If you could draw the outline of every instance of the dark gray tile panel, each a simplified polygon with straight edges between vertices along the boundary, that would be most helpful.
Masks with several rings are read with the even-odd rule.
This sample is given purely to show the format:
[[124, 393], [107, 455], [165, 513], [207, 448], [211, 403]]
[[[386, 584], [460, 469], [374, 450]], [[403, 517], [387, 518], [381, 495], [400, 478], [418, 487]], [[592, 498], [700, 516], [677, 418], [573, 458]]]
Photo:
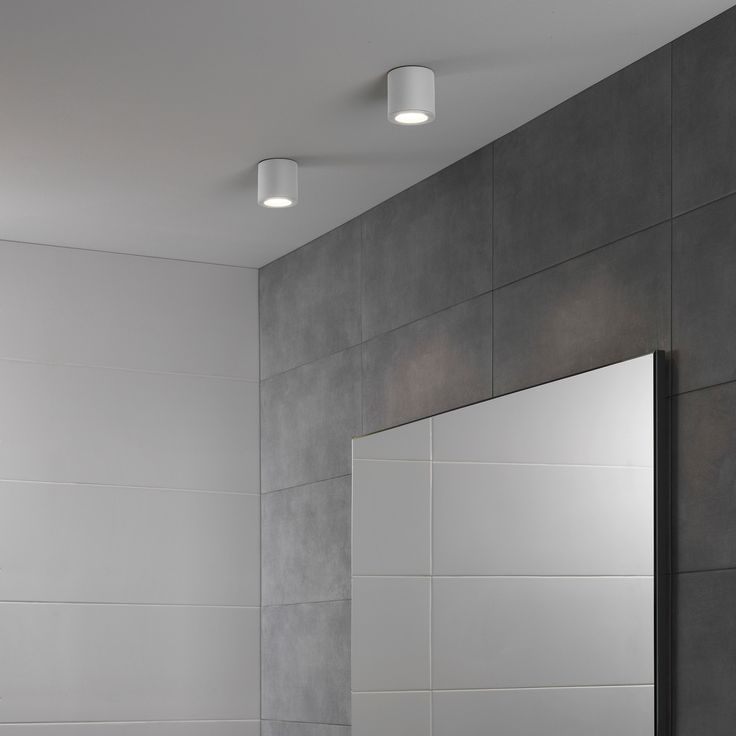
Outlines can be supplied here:
[[494, 145], [494, 285], [499, 286], [628, 235], [668, 218], [671, 210], [670, 141], [670, 50], [667, 46], [633, 64], [497, 141]]
[[261, 383], [262, 491], [266, 492], [344, 475], [350, 473], [351, 453], [351, 437], [361, 434], [361, 347], [356, 347], [278, 375]]
[[490, 397], [491, 393], [491, 295], [484, 295], [370, 340], [364, 346], [364, 432], [371, 432]]
[[262, 612], [262, 715], [263, 719], [350, 725], [350, 603], [346, 601], [263, 607]]
[[736, 382], [685, 394], [673, 400], [673, 471], [675, 534], [675, 570], [708, 570], [732, 567], [736, 568]]
[[732, 9], [676, 40], [673, 45], [673, 205], [676, 214], [736, 191], [736, 59], [736, 10]]
[[339, 478], [286, 490], [263, 494], [261, 503], [262, 511], [262, 603], [266, 605], [284, 603], [345, 599], [350, 597], [350, 535], [351, 477]]
[[491, 289], [491, 147], [487, 146], [374, 208], [364, 215], [364, 270], [363, 303], [364, 339], [369, 338], [468, 299]]
[[494, 293], [494, 394], [501, 394], [653, 351], [669, 347], [670, 321], [670, 280], [669, 275], [670, 225], [665, 223], [502, 288]]
[[357, 344], [361, 341], [360, 304], [360, 255], [361, 242], [360, 221], [356, 219], [345, 224], [283, 258], [278, 259], [260, 270], [260, 291], [261, 377], [265, 378]]

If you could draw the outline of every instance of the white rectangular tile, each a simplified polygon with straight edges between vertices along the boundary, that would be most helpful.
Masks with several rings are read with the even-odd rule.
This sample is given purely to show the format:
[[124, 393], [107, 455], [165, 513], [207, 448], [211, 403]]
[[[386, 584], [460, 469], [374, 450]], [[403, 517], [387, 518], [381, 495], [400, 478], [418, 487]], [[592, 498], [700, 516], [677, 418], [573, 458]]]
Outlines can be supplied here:
[[415, 736], [429, 736], [431, 732], [431, 692], [373, 693], [358, 693], [352, 695], [352, 736]]
[[630, 468], [433, 463], [433, 571], [440, 575], [653, 575], [654, 488], [653, 471], [647, 468]]
[[459, 692], [434, 692], [433, 697], [433, 733], [437, 736], [487, 736], [492, 733], [507, 736], [615, 736], [654, 736], [654, 686], [641, 687], [587, 688], [549, 688], [525, 690]]
[[430, 504], [431, 500], [430, 465], [429, 461], [391, 461], [353, 460], [353, 493], [352, 511], [353, 521], [352, 533], [353, 539], [352, 565], [354, 575], [428, 575], [430, 571], [431, 546], [430, 533]]
[[0, 600], [222, 604], [258, 606], [260, 601], [260, 551], [259, 546], [260, 496], [228, 493], [207, 493], [98, 486], [0, 482]]
[[653, 683], [653, 583], [651, 578], [434, 578], [432, 594], [432, 681], [434, 689], [456, 689], [635, 684]]
[[451, 461], [643, 466], [653, 467], [653, 356], [649, 355], [498, 398], [441, 415], [432, 420], [433, 459]]
[[3, 664], [0, 668], [0, 719], [4, 722], [259, 719], [259, 609], [221, 607], [82, 605], [1, 603], [0, 608], [0, 649], [3, 653]]
[[258, 387], [257, 383], [200, 377], [0, 361], [0, 478], [257, 492], [259, 488]]
[[352, 670], [352, 690], [357, 691], [402, 690], [420, 690], [430, 688], [430, 578], [354, 578], [352, 594], [351, 660]]
[[0, 357], [66, 363], [229, 376], [258, 380], [258, 272], [250, 269], [4, 242], [0, 246]]
[[260, 723], [256, 721], [194, 721], [160, 722], [98, 723], [64, 723], [0, 724], [0, 736], [178, 736], [260, 736]]
[[417, 460], [430, 460], [430, 418], [414, 422], [372, 434], [353, 439], [353, 458], [370, 459]]

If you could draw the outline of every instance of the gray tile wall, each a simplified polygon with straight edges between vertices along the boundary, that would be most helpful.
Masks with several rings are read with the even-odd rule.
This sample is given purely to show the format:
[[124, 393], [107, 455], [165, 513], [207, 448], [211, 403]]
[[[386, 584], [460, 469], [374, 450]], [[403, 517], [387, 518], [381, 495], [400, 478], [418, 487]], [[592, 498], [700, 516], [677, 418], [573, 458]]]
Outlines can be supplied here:
[[731, 736], [736, 718], [736, 438], [736, 85], [735, 8], [432, 177], [261, 270], [262, 438], [263, 506], [263, 733], [303, 736], [342, 734], [349, 723], [349, 507], [350, 437], [656, 349], [665, 349], [673, 358], [673, 460], [675, 591], [675, 731], [678, 736]]

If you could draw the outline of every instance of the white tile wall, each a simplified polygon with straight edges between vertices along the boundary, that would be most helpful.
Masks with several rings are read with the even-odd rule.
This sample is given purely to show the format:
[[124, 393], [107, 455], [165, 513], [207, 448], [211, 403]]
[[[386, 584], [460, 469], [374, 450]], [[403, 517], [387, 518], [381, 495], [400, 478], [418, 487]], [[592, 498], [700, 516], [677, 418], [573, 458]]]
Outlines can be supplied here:
[[431, 430], [430, 420], [426, 419], [407, 424], [402, 426], [354, 439], [353, 444], [353, 457], [364, 459], [424, 460], [430, 460]]
[[430, 578], [354, 578], [352, 593], [352, 634], [351, 657], [353, 691], [426, 690], [430, 685]]
[[0, 482], [0, 558], [3, 567], [0, 576], [0, 600], [242, 605], [258, 606], [260, 602], [259, 560], [259, 495], [165, 491], [136, 488], [8, 482]]
[[0, 603], [0, 649], [3, 653], [3, 665], [0, 669], [1, 715], [4, 722], [252, 719], [259, 717], [259, 609], [208, 606], [88, 605]]
[[213, 490], [258, 491], [258, 384], [248, 382], [201, 377], [5, 361], [0, 361], [0, 478]]
[[57, 723], [35, 724], [0, 724], [0, 736], [260, 736], [260, 722], [256, 720], [243, 721], [144, 722], [110, 723]]
[[258, 343], [258, 274], [256, 270], [6, 242], [0, 242], [0, 356], [55, 363], [66, 363], [229, 376], [257, 381], [259, 376]]
[[653, 686], [639, 687], [595, 688], [551, 688], [496, 691], [456, 692], [435, 692], [433, 696], [433, 731], [436, 736], [486, 736], [493, 734], [535, 736], [651, 736], [654, 732], [654, 707]]
[[352, 712], [354, 724], [351, 736], [425, 736], [431, 732], [431, 692], [420, 692], [374, 693], [357, 693], [352, 695]]
[[[352, 654], [353, 732], [358, 736], [399, 733], [415, 736], [486, 736], [490, 733], [654, 736], [654, 585], [653, 356], [646, 357], [496, 399], [354, 441]], [[420, 450], [431, 437], [430, 460]], [[431, 534], [425, 537], [428, 497]], [[429, 563], [418, 551], [430, 548]]]
[[644, 684], [653, 682], [653, 587], [651, 578], [433, 578], [432, 644], [433, 686], [438, 689], [533, 687], [576, 685]]
[[611, 466], [652, 466], [653, 426], [653, 356], [636, 359], [497, 398], [492, 400], [492, 411], [485, 402], [437, 416], [432, 420], [433, 460], [444, 461], [574, 464]]
[[255, 736], [259, 733], [259, 566], [258, 273], [253, 270], [0, 242], [0, 736], [70, 736], [78, 733], [111, 736]]
[[352, 534], [353, 538], [352, 567], [354, 575], [429, 575], [431, 562], [430, 521], [430, 463], [426, 461], [392, 461], [356, 460], [353, 465], [353, 517]]
[[623, 468], [435, 463], [433, 467], [433, 572], [440, 575], [653, 575], [653, 470], [646, 468]]

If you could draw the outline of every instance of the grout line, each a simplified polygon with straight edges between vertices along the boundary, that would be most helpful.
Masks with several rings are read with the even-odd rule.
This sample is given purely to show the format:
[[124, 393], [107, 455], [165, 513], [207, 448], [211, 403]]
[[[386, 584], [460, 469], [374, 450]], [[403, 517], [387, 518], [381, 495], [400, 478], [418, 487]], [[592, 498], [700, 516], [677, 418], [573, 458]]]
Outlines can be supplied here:
[[339, 599], [331, 599], [317, 600], [303, 601], [279, 603], [272, 603], [266, 604], [262, 603], [261, 608], [279, 608], [287, 606], [309, 605], [342, 602], [350, 602], [351, 598], [341, 598]]
[[260, 720], [275, 723], [301, 724], [306, 725], [335, 726], [342, 727], [350, 729], [352, 725], [344, 723], [325, 723], [321, 721], [311, 721], [289, 720], [278, 718], [263, 718]]
[[736, 379], [731, 379], [733, 380], [729, 380], [686, 390], [675, 393], [671, 393], [667, 398], [671, 399], [701, 391], [705, 391], [709, 389], [716, 388], [736, 383]]
[[625, 465], [572, 464], [558, 463], [532, 463], [510, 462], [437, 460], [431, 461], [426, 460], [410, 459], [358, 458], [354, 458], [356, 461], [376, 463], [424, 463], [431, 462], [438, 465], [467, 465], [526, 467], [555, 468], [588, 468], [611, 469], [652, 470], [653, 466]]
[[226, 268], [235, 268], [258, 271], [260, 267], [221, 263], [196, 260], [127, 252], [104, 250], [57, 244], [18, 240], [14, 240], [6, 238], [0, 238], [0, 245], [4, 244], [15, 245], [28, 245], [47, 248], [53, 248], [105, 255], [151, 259], [161, 261], [168, 261]]
[[431, 691], [426, 689], [422, 690], [393, 690], [371, 691], [352, 691], [353, 694], [364, 695], [370, 695], [414, 693], [423, 693], [427, 692], [438, 693], [484, 693], [516, 691], [553, 690], [631, 688], [652, 688], [654, 683], [630, 683], [625, 684], [569, 685], [560, 685], [513, 687], [485, 688], [457, 688], [435, 689]]
[[429, 703], [429, 736], [433, 734], [433, 696], [432, 692], [433, 686], [433, 653], [432, 649], [433, 637], [433, 590], [434, 556], [433, 528], [434, 510], [433, 455], [433, 419], [429, 419], [429, 437], [430, 441], [429, 452], [430, 461], [429, 466], [429, 560], [429, 593], [428, 634], [429, 638], [428, 645], [429, 683], [430, 696]]
[[126, 484], [116, 484], [105, 482], [67, 481], [55, 481], [31, 479], [0, 478], [0, 484], [9, 483], [62, 486], [73, 487], [89, 487], [122, 490], [140, 490], [183, 493], [189, 493], [212, 494], [242, 496], [260, 496], [260, 493], [251, 491], [234, 491], [211, 489], [192, 489]]
[[491, 226], [490, 230], [491, 250], [491, 340], [491, 397], [495, 396], [495, 329], [496, 310], [495, 307], [495, 232], [495, 192], [496, 188], [495, 181], [495, 142], [491, 142]]
[[261, 322], [261, 269], [257, 273], [257, 298], [258, 350], [258, 424], [259, 428], [258, 437], [258, 459], [259, 463], [258, 484], [259, 498], [258, 507], [258, 518], [259, 524], [258, 528], [259, 540], [258, 550], [259, 566], [259, 616], [258, 633], [259, 639], [258, 643], [259, 665], [258, 672], [259, 698], [258, 702], [259, 710], [259, 735], [261, 730], [260, 723], [263, 711], [264, 686], [263, 677], [263, 642], [264, 638], [263, 633], [264, 570], [263, 561], [263, 496], [262, 492], [263, 456], [261, 395], [262, 391], [262, 370], [261, 349], [262, 345]]
[[268, 494], [294, 490], [301, 488], [343, 478], [349, 477], [353, 474], [349, 472], [327, 478], [319, 479], [317, 480], [277, 489], [273, 489], [265, 491], [262, 490], [261, 495], [266, 495]]
[[240, 383], [259, 384], [259, 380], [218, 374], [206, 374], [184, 371], [173, 371], [115, 366], [110, 365], [85, 363], [45, 361], [36, 359], [5, 357], [0, 356], [0, 362], [15, 363], [30, 365], [37, 365], [50, 367], [81, 368], [95, 370], [104, 370], [139, 374], [186, 377], [231, 381]]
[[444, 579], [461, 579], [476, 580], [499, 579], [572, 579], [590, 580], [609, 579], [613, 580], [624, 579], [635, 579], [648, 580], [653, 579], [653, 575], [622, 574], [618, 575], [603, 574], [599, 575], [586, 575], [522, 574], [438, 574], [426, 574], [409, 575], [397, 574], [361, 574], [353, 575], [353, 579], [399, 579], [414, 580], [431, 579], [435, 580]]
[[713, 568], [707, 569], [685, 570], [677, 570], [670, 574], [676, 576], [682, 575], [699, 574], [717, 573], [726, 572], [736, 572], [736, 566], [731, 567]]
[[45, 601], [23, 600], [8, 600], [0, 599], [0, 605], [59, 605], [82, 606], [107, 606], [132, 607], [199, 608], [237, 609], [248, 610], [260, 610], [259, 605], [215, 604], [175, 603], [131, 602], [97, 601], [79, 601], [55, 600]]
[[11, 722], [0, 722], [0, 731], [4, 726], [17, 727], [21, 727], [38, 725], [136, 725], [157, 724], [161, 723], [166, 724], [184, 724], [195, 723], [199, 724], [240, 723], [259, 723], [261, 719], [255, 718], [247, 718], [243, 719], [156, 719], [119, 721], [121, 720], [97, 721], [33, 721]]

